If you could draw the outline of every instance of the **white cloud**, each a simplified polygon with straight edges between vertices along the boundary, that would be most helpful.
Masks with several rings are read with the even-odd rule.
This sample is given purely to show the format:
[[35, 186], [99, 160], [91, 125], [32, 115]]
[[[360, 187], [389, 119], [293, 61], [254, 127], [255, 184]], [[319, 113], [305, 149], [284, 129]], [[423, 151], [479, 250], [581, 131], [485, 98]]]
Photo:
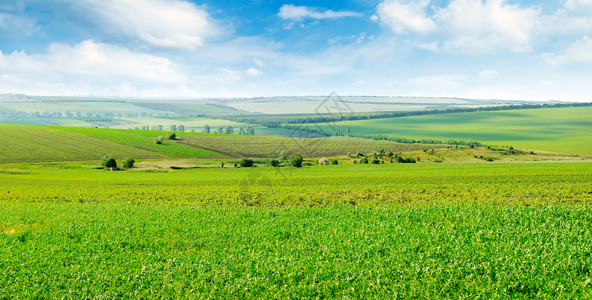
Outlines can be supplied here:
[[[57, 43], [50, 45], [46, 53], [30, 55], [23, 52], [15, 52], [11, 54], [0, 54], [0, 74], [5, 80], [0, 81], [0, 90], [28, 93], [53, 94], [103, 94], [117, 91], [120, 86], [129, 91], [161, 85], [176, 86], [187, 81], [187, 76], [174, 64], [166, 58], [155, 56], [149, 54], [133, 52], [121, 47], [105, 44], [97, 43], [88, 40], [73, 46]], [[131, 81], [135, 86], [129, 85]]]
[[91, 18], [96, 18], [95, 22], [105, 30], [114, 35], [119, 35], [136, 40], [151, 46], [187, 49], [191, 50], [203, 44], [205, 38], [219, 33], [220, 29], [214, 24], [205, 10], [189, 2], [180, 0], [79, 0], [71, 3], [87, 14], [91, 13]]
[[507, 48], [519, 52], [525, 51], [530, 49], [529, 41], [533, 30], [537, 24], [540, 11], [534, 7], [522, 8], [517, 5], [506, 4], [504, 0], [455, 0], [448, 6], [437, 11], [434, 16], [436, 22], [444, 33], [448, 35], [448, 39], [444, 44], [445, 49], [457, 52], [494, 52], [498, 50]]
[[254, 57], [253, 59], [253, 63], [259, 67], [263, 67], [264, 65], [263, 61], [259, 58], [258, 57]]
[[285, 20], [296, 21], [301, 21], [305, 19], [321, 20], [322, 19], [333, 19], [347, 17], [359, 17], [362, 15], [356, 12], [348, 11], [318, 10], [320, 9], [304, 6], [297, 6], [289, 4], [284, 4], [280, 9], [278, 15], [281, 19]]
[[592, 12], [592, 0], [566, 0], [564, 5], [567, 10], [573, 11], [577, 13], [588, 14]]
[[517, 5], [507, 4], [505, 0], [454, 0], [445, 7], [430, 7], [435, 12], [431, 15], [425, 14], [431, 1], [427, 0], [414, 1], [406, 0], [386, 0], [378, 5], [377, 12], [382, 23], [398, 35], [409, 32], [423, 34], [433, 42], [442, 43], [442, 48], [450, 52], [493, 52], [504, 49], [522, 52], [530, 49], [531, 34], [539, 22], [540, 10], [534, 7], [522, 8]]
[[17, 33], [21, 34], [30, 35], [38, 31], [39, 27], [35, 23], [33, 20], [11, 14], [3, 13], [0, 12], [0, 30], [3, 30], [7, 32]]
[[252, 76], [259, 76], [263, 74], [263, 72], [257, 69], [253, 68], [249, 68], [246, 72], [248, 74]]
[[429, 43], [418, 43], [417, 46], [420, 49], [427, 50], [425, 51], [437, 52], [440, 50], [438, 45], [436, 42], [433, 42]]
[[427, 17], [425, 11], [430, 1], [426, 0], [412, 1], [414, 0], [386, 0], [379, 4], [377, 9], [377, 13], [381, 21], [394, 32], [399, 34], [404, 33], [409, 31], [414, 32], [428, 32], [432, 31], [437, 27], [433, 20]]
[[592, 38], [585, 36], [583, 38], [573, 43], [562, 53], [547, 53], [542, 56], [548, 63], [557, 65], [561, 64], [580, 63], [592, 63]]
[[498, 75], [499, 73], [498, 71], [489, 69], [484, 69], [486, 70], [483, 70], [478, 73], [479, 77], [484, 78], [490, 78]]

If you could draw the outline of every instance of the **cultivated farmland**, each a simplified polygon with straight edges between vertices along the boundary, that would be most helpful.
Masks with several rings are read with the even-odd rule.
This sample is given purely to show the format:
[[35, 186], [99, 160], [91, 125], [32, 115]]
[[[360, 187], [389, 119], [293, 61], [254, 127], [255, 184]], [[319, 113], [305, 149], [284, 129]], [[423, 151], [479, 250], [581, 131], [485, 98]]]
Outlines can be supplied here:
[[480, 295], [489, 298], [591, 298], [589, 270], [592, 265], [592, 209], [591, 163], [537, 164], [446, 164], [321, 166], [298, 169], [282, 168], [216, 168], [153, 172], [136, 171], [114, 172], [93, 169], [87, 163], [0, 165], [0, 295], [61, 298], [118, 297], [241, 298], [335, 297], [362, 298], [418, 297], [423, 298], [465, 298]]
[[509, 145], [525, 149], [532, 149], [574, 154], [592, 155], [592, 107], [567, 107], [565, 108], [551, 108], [505, 111], [479, 112], [433, 115], [409, 117], [338, 122], [329, 124], [324, 124], [307, 125], [314, 128], [318, 126], [330, 132], [336, 128], [344, 132], [349, 128], [354, 135], [381, 135], [417, 139], [424, 138], [442, 140], [452, 139], [456, 140], [475, 141], [496, 145]]

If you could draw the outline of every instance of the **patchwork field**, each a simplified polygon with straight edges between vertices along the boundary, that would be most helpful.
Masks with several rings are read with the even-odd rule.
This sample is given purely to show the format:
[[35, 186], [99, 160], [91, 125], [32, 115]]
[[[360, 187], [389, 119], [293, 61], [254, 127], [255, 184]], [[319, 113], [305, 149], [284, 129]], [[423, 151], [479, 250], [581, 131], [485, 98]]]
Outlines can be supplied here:
[[300, 154], [306, 157], [316, 157], [346, 155], [359, 152], [366, 153], [373, 153], [383, 149], [387, 152], [393, 152], [408, 151], [444, 147], [441, 145], [407, 144], [388, 142], [380, 142], [365, 140], [354, 140], [332, 139], [323, 138], [317, 139], [261, 136], [254, 137], [250, 136], [208, 135], [203, 135], [195, 136], [189, 135], [182, 138], [179, 143], [217, 151], [231, 156], [238, 157], [278, 158], [283, 152], [286, 155]]
[[458, 140], [473, 141], [502, 146], [506, 145], [526, 149], [532, 149], [574, 154], [592, 155], [592, 107], [570, 107], [566, 108], [552, 108], [504, 111], [462, 113], [383, 119], [336, 122], [329, 124], [317, 124], [309, 126], [319, 126], [329, 132], [334, 132], [336, 128], [345, 133], [349, 127], [353, 134], [372, 134], [418, 139], [425, 138], [443, 140], [453, 139]]
[[93, 169], [89, 163], [0, 165], [0, 296], [67, 298], [123, 297], [268, 298], [310, 297], [315, 298], [471, 298], [477, 295], [488, 298], [591, 298], [590, 273], [592, 266], [592, 180], [592, 163], [362, 165], [291, 168], [215, 168], [152, 172], [139, 171], [111, 172]]

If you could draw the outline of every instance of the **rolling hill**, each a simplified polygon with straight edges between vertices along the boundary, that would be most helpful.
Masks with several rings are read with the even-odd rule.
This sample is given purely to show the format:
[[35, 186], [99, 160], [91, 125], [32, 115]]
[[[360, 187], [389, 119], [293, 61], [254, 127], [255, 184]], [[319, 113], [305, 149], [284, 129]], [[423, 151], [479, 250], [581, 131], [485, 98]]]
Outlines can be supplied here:
[[563, 108], [550, 108], [504, 111], [478, 112], [458, 113], [369, 120], [361, 120], [309, 125], [331, 132], [336, 128], [347, 133], [348, 126], [353, 135], [381, 135], [395, 138], [428, 139], [446, 140], [450, 139], [481, 142], [486, 144], [499, 145], [508, 145], [519, 148], [583, 155], [592, 155], [592, 107], [567, 107]]

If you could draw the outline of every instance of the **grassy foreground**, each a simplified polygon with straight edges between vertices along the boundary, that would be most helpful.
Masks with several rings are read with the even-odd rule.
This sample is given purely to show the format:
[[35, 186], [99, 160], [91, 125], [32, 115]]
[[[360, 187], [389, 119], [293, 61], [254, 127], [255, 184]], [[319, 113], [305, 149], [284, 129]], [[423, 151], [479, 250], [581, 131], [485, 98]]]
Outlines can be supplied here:
[[100, 297], [251, 298], [324, 297], [353, 298], [592, 298], [592, 163], [360, 165], [295, 168], [205, 169], [111, 172], [93, 169], [86, 163], [63, 164], [0, 165], [0, 298], [11, 297], [90, 298]]

